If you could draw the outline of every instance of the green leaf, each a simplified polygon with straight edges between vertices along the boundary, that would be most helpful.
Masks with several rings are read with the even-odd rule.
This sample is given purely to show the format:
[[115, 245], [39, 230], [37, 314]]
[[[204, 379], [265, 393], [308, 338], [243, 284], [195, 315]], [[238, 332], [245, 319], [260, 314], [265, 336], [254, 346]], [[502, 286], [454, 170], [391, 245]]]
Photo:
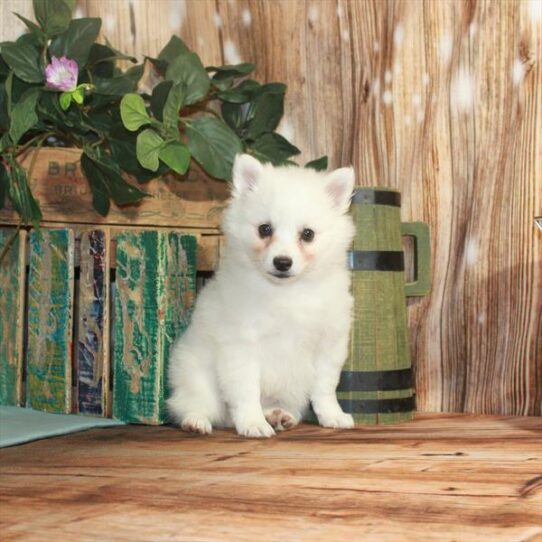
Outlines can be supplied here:
[[227, 125], [231, 128], [238, 134], [246, 119], [245, 113], [247, 108], [242, 106], [243, 105], [228, 103], [222, 103], [221, 110], [222, 116]]
[[257, 157], [263, 161], [268, 161], [275, 165], [283, 164], [292, 156], [300, 154], [300, 150], [289, 142], [278, 133], [266, 133], [259, 137], [249, 148], [257, 153]]
[[119, 168], [112, 158], [99, 149], [95, 150], [85, 149], [81, 157], [81, 164], [83, 171], [89, 182], [93, 196], [93, 205], [98, 212], [104, 216], [109, 212], [109, 198], [113, 199], [117, 204], [122, 205], [137, 202], [148, 195], [136, 187], [129, 184], [122, 178]]
[[208, 173], [214, 177], [225, 180], [230, 180], [235, 155], [243, 151], [242, 143], [235, 133], [221, 120], [209, 117], [200, 117], [185, 123], [189, 148], [192, 155], [204, 169]]
[[75, 4], [75, 0], [33, 0], [33, 4], [35, 16], [43, 31], [50, 37], [56, 36], [66, 30], [70, 23], [71, 17]]
[[71, 103], [73, 96], [71, 92], [63, 92], [59, 97], [59, 103], [62, 110], [64, 111], [68, 109]]
[[170, 40], [158, 55], [158, 60], [164, 61], [168, 64], [172, 63], [176, 58], [180, 56], [191, 52], [190, 50], [182, 40], [176, 36], [172, 36]]
[[136, 150], [136, 142], [137, 138], [136, 134], [125, 129], [123, 125], [119, 123], [113, 126], [109, 133], [109, 143], [113, 160], [118, 164], [120, 168], [136, 178], [140, 182], [146, 182], [165, 173], [169, 169], [162, 161], [157, 171], [153, 172], [142, 167], [137, 159]]
[[2, 45], [1, 52], [2, 57], [14, 72], [17, 77], [26, 82], [31, 83], [41, 83], [44, 79], [44, 70], [41, 62], [39, 50], [30, 44], [26, 43], [14, 43], [10, 42]]
[[38, 25], [28, 19], [17, 13], [13, 14], [20, 19], [35, 36], [41, 44], [45, 44], [47, 40], [45, 35]]
[[172, 141], [167, 143], [160, 151], [159, 158], [174, 171], [182, 175], [185, 174], [188, 169], [190, 162], [190, 152], [187, 146], [178, 141]]
[[20, 215], [24, 223], [32, 223], [37, 226], [42, 217], [38, 202], [34, 199], [29, 187], [26, 171], [13, 159], [10, 160], [11, 178], [8, 191], [9, 196], [14, 208]]
[[67, 30], [55, 38], [52, 42], [49, 48], [49, 53], [53, 56], [60, 57], [64, 56], [76, 61], [81, 72], [88, 60], [91, 47], [97, 38], [101, 27], [101, 19], [97, 18], [80, 18], [71, 21]]
[[328, 158], [327, 156], [323, 156], [319, 158], [311, 161], [305, 164], [304, 168], [311, 168], [316, 170], [317, 171], [323, 171], [327, 170], [328, 166]]
[[175, 84], [170, 90], [162, 112], [163, 121], [166, 129], [175, 131], [173, 132], [178, 134], [179, 111], [183, 105], [186, 93], [184, 84]]
[[261, 87], [257, 92], [257, 95], [251, 103], [247, 116], [247, 137], [255, 139], [261, 134], [274, 131], [279, 123], [284, 111], [284, 94], [287, 87], [282, 84], [272, 83]]
[[139, 65], [129, 69], [121, 75], [111, 78], [95, 77], [93, 81], [96, 87], [94, 91], [95, 94], [101, 94], [111, 96], [123, 96], [128, 93], [136, 91], [138, 82], [142, 75], [143, 71], [143, 65]]
[[79, 87], [72, 91], [72, 97], [75, 102], [80, 105], [83, 104], [84, 98], [84, 89]]
[[163, 121], [163, 110], [168, 97], [170, 91], [173, 85], [173, 81], [163, 81], [154, 87], [151, 98], [150, 103], [151, 110], [153, 114], [159, 121]]
[[21, 137], [29, 130], [34, 127], [38, 121], [38, 117], [36, 113], [36, 106], [41, 92], [37, 89], [29, 89], [15, 105], [11, 113], [11, 125], [9, 131], [10, 138], [14, 144], [18, 143]]
[[88, 61], [88, 65], [94, 66], [100, 63], [121, 60], [127, 60], [133, 63], [137, 63], [137, 59], [133, 56], [127, 55], [113, 48], [113, 47], [97, 43], [93, 43], [91, 46]]
[[120, 113], [124, 126], [131, 131], [136, 131], [142, 126], [150, 124], [151, 120], [146, 110], [144, 100], [137, 94], [127, 94], [122, 98], [120, 105]]
[[210, 79], [201, 62], [200, 58], [194, 53], [188, 52], [177, 57], [169, 66], [166, 73], [166, 79], [171, 80], [178, 84], [184, 84], [186, 88], [186, 92], [185, 103], [189, 105], [198, 102], [206, 96], [210, 88]]
[[161, 136], [151, 129], [146, 129], [137, 136], [136, 153], [139, 162], [143, 167], [152, 171], [157, 171], [159, 166], [159, 154], [165, 143]]
[[4, 209], [6, 198], [8, 194], [9, 190], [9, 177], [6, 169], [2, 162], [0, 162], [0, 209]]
[[241, 63], [235, 65], [213, 66], [208, 67], [205, 69], [209, 72], [216, 72], [212, 79], [222, 79], [227, 78], [233, 76], [240, 76], [247, 75], [255, 69], [255, 65], [250, 63]]
[[228, 89], [230, 90], [225, 90], [218, 93], [217, 97], [223, 101], [231, 103], [245, 103], [251, 100], [247, 94], [240, 92], [236, 89]]

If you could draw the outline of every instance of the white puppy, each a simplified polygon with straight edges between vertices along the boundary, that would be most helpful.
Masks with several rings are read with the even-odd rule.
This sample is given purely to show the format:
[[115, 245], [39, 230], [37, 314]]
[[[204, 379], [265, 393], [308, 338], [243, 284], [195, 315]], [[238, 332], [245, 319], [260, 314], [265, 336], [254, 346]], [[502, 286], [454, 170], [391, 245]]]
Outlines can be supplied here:
[[189, 328], [172, 347], [169, 368], [169, 378], [172, 394], [168, 402], [170, 413], [184, 430], [210, 434], [213, 426], [226, 427], [234, 426], [239, 434], [249, 437], [270, 437], [275, 431], [291, 428], [300, 421], [311, 403], [321, 425], [336, 428], [353, 427], [353, 418], [342, 411], [337, 401], [335, 391], [347, 353], [352, 304], [346, 254], [354, 233], [352, 218], [347, 214], [354, 183], [353, 168], [342, 168], [329, 173], [322, 173], [309, 169], [263, 165], [249, 155], [237, 155], [233, 175], [233, 196], [224, 216], [225, 251], [216, 275], [199, 295]]

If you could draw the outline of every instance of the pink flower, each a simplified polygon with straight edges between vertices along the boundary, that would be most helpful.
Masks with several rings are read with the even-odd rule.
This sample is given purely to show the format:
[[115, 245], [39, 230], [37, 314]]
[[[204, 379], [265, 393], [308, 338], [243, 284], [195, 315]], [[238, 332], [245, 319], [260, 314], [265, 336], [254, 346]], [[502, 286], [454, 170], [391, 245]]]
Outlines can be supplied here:
[[46, 67], [45, 72], [47, 87], [57, 90], [67, 92], [73, 91], [77, 87], [78, 71], [78, 66], [76, 61], [64, 57], [58, 58], [53, 56], [50, 64]]

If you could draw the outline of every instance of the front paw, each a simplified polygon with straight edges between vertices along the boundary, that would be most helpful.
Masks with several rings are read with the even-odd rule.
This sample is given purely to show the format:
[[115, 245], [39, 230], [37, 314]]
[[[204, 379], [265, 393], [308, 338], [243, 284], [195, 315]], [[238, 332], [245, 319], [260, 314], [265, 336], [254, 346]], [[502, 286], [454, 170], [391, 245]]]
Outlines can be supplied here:
[[322, 415], [318, 416], [318, 420], [320, 425], [324, 427], [346, 429], [354, 427], [354, 421], [352, 415], [341, 412], [341, 413], [329, 415]]
[[237, 421], [235, 425], [238, 434], [245, 437], [254, 438], [268, 438], [276, 434], [275, 432], [270, 424], [266, 421], [263, 416], [260, 418], [248, 418], [241, 421]]

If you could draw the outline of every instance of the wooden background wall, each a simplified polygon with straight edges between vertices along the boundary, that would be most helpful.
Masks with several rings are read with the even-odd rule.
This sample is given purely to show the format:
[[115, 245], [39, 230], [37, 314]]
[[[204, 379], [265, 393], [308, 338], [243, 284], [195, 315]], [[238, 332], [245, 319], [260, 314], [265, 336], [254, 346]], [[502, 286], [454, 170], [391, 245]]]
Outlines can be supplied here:
[[[460, 411], [503, 414], [542, 414], [542, 231], [536, 229], [533, 218], [542, 214], [542, 2], [535, 0], [79, 0], [79, 16], [100, 16], [104, 19], [103, 32], [121, 50], [137, 55], [156, 55], [172, 33], [180, 36], [201, 56], [205, 64], [256, 62], [258, 80], [286, 82], [289, 87], [282, 129], [303, 151], [303, 160], [329, 154], [332, 166], [354, 164], [359, 184], [391, 186], [403, 191], [403, 220], [427, 220], [432, 230], [434, 283], [432, 295], [408, 301], [413, 358], [417, 376], [418, 408], [425, 411]], [[31, 0], [2, 0], [0, 27], [3, 39], [14, 39], [23, 29], [10, 10], [31, 17]]]

